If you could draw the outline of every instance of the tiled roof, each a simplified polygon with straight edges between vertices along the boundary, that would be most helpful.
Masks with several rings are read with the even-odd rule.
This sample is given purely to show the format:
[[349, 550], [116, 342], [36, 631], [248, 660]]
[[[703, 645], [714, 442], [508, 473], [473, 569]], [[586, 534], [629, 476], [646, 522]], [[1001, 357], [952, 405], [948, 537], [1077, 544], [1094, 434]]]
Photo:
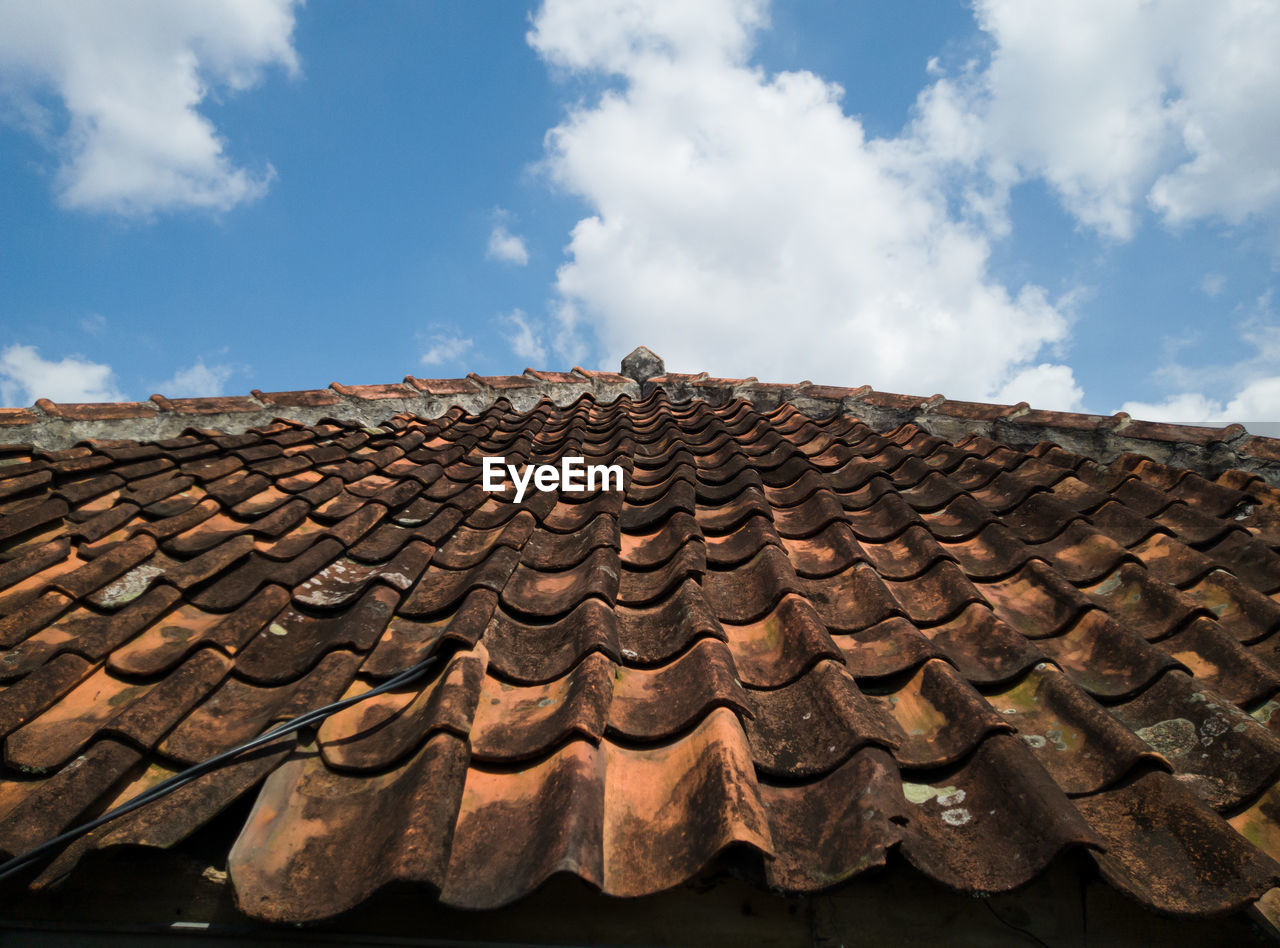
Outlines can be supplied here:
[[[235, 435], [189, 426], [201, 400], [158, 404], [186, 420], [187, 430], [152, 443], [118, 438], [63, 448], [0, 448], [0, 735], [4, 735], [0, 851], [12, 855], [300, 712], [367, 690], [435, 652], [442, 660], [427, 683], [372, 698], [332, 717], [316, 730], [220, 769], [67, 847], [35, 881], [61, 877], [89, 850], [124, 844], [172, 847], [246, 795], [257, 801], [230, 846], [228, 866], [240, 909], [257, 918], [297, 922], [343, 912], [394, 879], [429, 884], [447, 905], [489, 908], [520, 898], [556, 872], [575, 873], [611, 895], [641, 895], [677, 885], [729, 856], [781, 891], [817, 891], [855, 877], [898, 852], [922, 873], [960, 891], [1002, 892], [1030, 880], [1064, 851], [1086, 853], [1113, 885], [1154, 910], [1201, 915], [1270, 904], [1280, 872], [1280, 588], [1280, 492], [1257, 473], [1274, 446], [1236, 431], [1093, 422], [972, 404], [667, 375], [632, 378], [574, 371], [457, 384], [414, 380], [416, 390], [484, 403], [420, 413], [396, 387], [326, 392], [333, 415], [362, 399], [356, 421], [272, 421]], [[479, 486], [482, 455], [535, 461], [578, 455], [627, 470], [626, 493], [489, 495]], [[22, 429], [56, 436], [140, 409], [50, 406]], [[1141, 438], [1163, 462], [1117, 450]], [[286, 410], [257, 393], [252, 412]], [[579, 394], [555, 399], [529, 378]], [[325, 399], [298, 394], [293, 409]]]

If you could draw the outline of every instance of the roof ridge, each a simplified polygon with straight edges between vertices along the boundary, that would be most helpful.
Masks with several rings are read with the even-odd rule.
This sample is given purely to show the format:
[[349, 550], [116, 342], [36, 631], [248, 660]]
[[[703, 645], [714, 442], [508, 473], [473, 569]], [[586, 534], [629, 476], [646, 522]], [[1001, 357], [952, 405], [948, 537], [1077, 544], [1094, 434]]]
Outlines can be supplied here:
[[815, 418], [844, 412], [882, 432], [910, 422], [931, 434], [953, 440], [975, 433], [1022, 449], [1049, 440], [1070, 451], [1107, 464], [1124, 454], [1141, 454], [1159, 462], [1213, 476], [1231, 468], [1246, 472], [1280, 488], [1280, 439], [1250, 434], [1240, 423], [1211, 428], [1132, 419], [1126, 412], [1104, 415], [1035, 409], [1025, 402], [1009, 405], [881, 392], [869, 386], [850, 387], [796, 383], [766, 383], [753, 377], [736, 379], [666, 372], [661, 360], [643, 346], [624, 359], [621, 373], [575, 368], [568, 372], [527, 369], [520, 375], [428, 379], [407, 375], [400, 383], [361, 385], [332, 384], [326, 389], [269, 392], [253, 389], [249, 395], [171, 398], [158, 394], [143, 402], [57, 403], [43, 397], [29, 408], [0, 408], [0, 444], [24, 444], [51, 451], [91, 439], [162, 440], [192, 427], [239, 433], [283, 419], [308, 424], [335, 417], [373, 427], [402, 412], [433, 418], [455, 407], [478, 414], [503, 397], [522, 412], [546, 397], [563, 406], [586, 394], [609, 403], [624, 395], [640, 399], [659, 389], [674, 401], [706, 400], [716, 405], [740, 397], [767, 411], [786, 403]]

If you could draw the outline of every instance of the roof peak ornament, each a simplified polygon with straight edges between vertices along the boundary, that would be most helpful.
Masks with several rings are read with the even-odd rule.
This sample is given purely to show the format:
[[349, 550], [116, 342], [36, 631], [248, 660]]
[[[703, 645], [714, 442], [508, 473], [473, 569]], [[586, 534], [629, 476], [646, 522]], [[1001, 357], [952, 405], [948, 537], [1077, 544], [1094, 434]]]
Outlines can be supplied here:
[[639, 383], [643, 383], [651, 378], [666, 374], [665, 365], [662, 359], [645, 346], [639, 346], [623, 359], [621, 363], [621, 374], [630, 378]]

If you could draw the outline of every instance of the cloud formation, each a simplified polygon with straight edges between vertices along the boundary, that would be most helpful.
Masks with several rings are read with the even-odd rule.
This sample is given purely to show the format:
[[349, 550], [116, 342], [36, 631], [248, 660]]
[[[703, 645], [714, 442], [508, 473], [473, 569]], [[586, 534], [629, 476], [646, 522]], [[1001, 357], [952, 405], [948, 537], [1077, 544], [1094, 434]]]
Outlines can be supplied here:
[[958, 76], [942, 78], [922, 94], [923, 127], [935, 131], [928, 144], [949, 157], [980, 169], [1007, 197], [1007, 189], [1020, 180], [1043, 177], [1078, 221], [1110, 238], [1130, 239], [1148, 207], [1170, 226], [1209, 218], [1236, 225], [1255, 218], [1275, 225], [1280, 219], [1280, 169], [1275, 160], [1280, 108], [1280, 5], [1241, 0], [1201, 3], [1182, 0], [976, 0], [976, 20], [992, 44], [986, 65], [971, 64]]
[[510, 232], [503, 220], [499, 220], [493, 227], [489, 238], [486, 255], [488, 259], [493, 259], [519, 266], [526, 266], [530, 257], [523, 237]]
[[78, 324], [80, 329], [84, 332], [93, 336], [101, 336], [106, 330], [108, 326], [108, 319], [99, 313], [90, 313], [79, 320]]
[[[187, 209], [224, 210], [262, 196], [275, 172], [268, 164], [255, 172], [236, 165], [227, 154], [227, 143], [198, 108], [217, 91], [243, 92], [259, 82], [267, 68], [277, 65], [294, 74], [299, 66], [292, 42], [295, 0], [103, 0], [87, 4], [68, 0], [0, 0], [0, 72], [10, 109], [60, 160], [55, 182], [59, 203], [66, 208], [134, 216]], [[51, 91], [66, 110], [65, 128], [55, 133], [56, 118], [39, 103]]]
[[[751, 63], [756, 33], [769, 25], [764, 0], [716, 0], [694, 5], [645, 0], [545, 0], [527, 40], [555, 73], [600, 80], [603, 93], [577, 102], [548, 136], [543, 168], [554, 183], [592, 209], [574, 228], [556, 283], [560, 354], [599, 345], [607, 365], [638, 342], [648, 343], [677, 367], [784, 379], [804, 375], [816, 380], [1073, 408], [1084, 399], [1066, 359], [1078, 287], [1055, 299], [1037, 285], [1004, 285], [988, 268], [993, 242], [1010, 238], [1009, 201], [1016, 184], [1043, 180], [1077, 222], [1110, 240], [1129, 240], [1147, 217], [1174, 228], [1204, 220], [1230, 225], [1258, 224], [1280, 236], [1280, 172], [1274, 149], [1280, 118], [1280, 7], [1242, 0], [1203, 5], [1179, 0], [976, 0], [973, 10], [987, 53], [949, 71], [933, 60], [909, 122], [895, 138], [869, 138], [856, 117], [859, 89], [846, 112], [843, 89], [805, 71], [770, 75]], [[1198, 402], [1208, 410], [1248, 409], [1269, 388], [1255, 377], [1234, 397]], [[1202, 286], [1210, 297], [1222, 293], [1226, 278], [1211, 273]]]
[[556, 185], [587, 202], [593, 212], [575, 225], [556, 283], [562, 356], [593, 330], [610, 365], [639, 342], [651, 346], [673, 369], [815, 381], [974, 398], [1025, 399], [1043, 407], [1070, 408], [1080, 401], [1069, 367], [1054, 361], [1054, 348], [1068, 338], [1068, 315], [1040, 286], [1005, 287], [989, 273], [990, 237], [979, 223], [952, 214], [937, 164], [914, 135], [894, 140], [869, 139], [859, 121], [842, 110], [843, 89], [806, 71], [767, 75], [749, 62], [756, 31], [766, 24], [764, 4], [745, 0], [681, 4], [628, 1], [548, 0], [534, 18], [528, 42], [555, 69], [616, 80], [597, 99], [576, 105], [548, 135], [544, 168]]
[[531, 367], [544, 367], [547, 361], [547, 350], [540, 340], [532, 323], [523, 310], [516, 308], [511, 313], [497, 318], [507, 333], [507, 342], [512, 352], [519, 357], [528, 361]]
[[1195, 423], [1206, 422], [1225, 423], [1272, 422], [1280, 420], [1280, 376], [1270, 376], [1250, 382], [1227, 400], [1209, 398], [1202, 393], [1180, 393], [1159, 402], [1144, 402], [1134, 401], [1123, 403], [1121, 410], [1138, 419], [1179, 423]]
[[429, 347], [422, 355], [420, 360], [423, 365], [433, 366], [456, 361], [473, 346], [474, 340], [469, 337], [464, 337], [455, 332], [433, 333]]
[[[940, 79], [920, 95], [914, 133], [934, 162], [966, 169], [986, 205], [970, 204], [1000, 228], [1010, 188], [1023, 180], [1043, 178], [1078, 222], [1113, 240], [1130, 240], [1149, 213], [1172, 229], [1203, 220], [1228, 225], [1258, 224], [1269, 233], [1280, 256], [1280, 169], [1275, 148], [1280, 123], [1280, 5], [1239, 0], [1196, 4], [1177, 0], [1049, 0], [1031, 5], [1013, 0], [977, 0], [977, 22], [992, 42], [989, 62]], [[1280, 326], [1266, 296], [1238, 328], [1253, 353], [1234, 364], [1191, 369], [1174, 359], [1155, 378], [1174, 393], [1161, 401], [1127, 401], [1121, 408], [1135, 417], [1176, 422], [1272, 421], [1280, 418]], [[1228, 283], [1224, 273], [1206, 273], [1199, 287], [1210, 298], [1220, 297]]]
[[1215, 298], [1220, 296], [1226, 287], [1227, 280], [1224, 274], [1214, 272], [1206, 274], [1201, 281], [1200, 288], [1205, 295], [1211, 298]]
[[94, 402], [123, 400], [124, 396], [117, 389], [110, 366], [90, 361], [78, 356], [71, 356], [55, 361], [43, 359], [35, 347], [22, 345], [11, 345], [0, 351], [0, 398], [6, 406], [31, 406], [38, 398], [47, 398], [55, 402]]
[[[1249, 351], [1249, 355], [1235, 363], [1192, 367], [1184, 366], [1174, 357], [1160, 372], [1157, 378], [1175, 393], [1156, 402], [1136, 401], [1125, 402], [1120, 408], [1136, 418], [1175, 422], [1280, 422], [1280, 330], [1270, 292], [1256, 299], [1239, 324], [1238, 335]], [[1204, 391], [1218, 392], [1218, 397], [1207, 396]]]
[[165, 396], [173, 398], [218, 396], [224, 394], [226, 383], [235, 370], [232, 366], [221, 364], [207, 365], [202, 356], [191, 366], [179, 370], [170, 378], [157, 384], [156, 391]]

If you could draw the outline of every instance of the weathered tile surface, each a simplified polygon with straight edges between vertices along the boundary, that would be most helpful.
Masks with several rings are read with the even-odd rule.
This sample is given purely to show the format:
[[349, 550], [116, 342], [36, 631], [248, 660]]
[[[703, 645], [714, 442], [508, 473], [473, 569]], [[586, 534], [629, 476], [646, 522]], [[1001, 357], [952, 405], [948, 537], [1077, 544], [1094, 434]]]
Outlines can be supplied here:
[[[0, 852], [12, 856], [204, 759], [315, 706], [366, 691], [432, 653], [443, 657], [427, 682], [371, 700], [92, 834], [57, 857], [46, 876], [67, 872], [91, 848], [129, 844], [173, 846], [240, 799], [254, 804], [228, 855], [239, 906], [260, 919], [299, 921], [335, 915], [395, 879], [430, 884], [447, 904], [487, 908], [521, 897], [556, 872], [573, 872], [612, 895], [643, 895], [684, 882], [729, 850], [754, 858], [762, 881], [789, 891], [818, 891], [883, 863], [894, 848], [925, 875], [966, 892], [1002, 892], [1030, 880], [1066, 849], [1086, 852], [1115, 886], [1155, 910], [1204, 915], [1252, 905], [1280, 879], [1280, 493], [1255, 474], [1176, 467], [1128, 454], [1106, 460], [999, 434], [1054, 424], [1082, 432], [1120, 421], [812, 387], [787, 389], [681, 375], [645, 379], [645, 398], [508, 401], [526, 385], [628, 386], [626, 377], [581, 372], [332, 389], [324, 400], [289, 392], [202, 406], [159, 400], [114, 413], [127, 421], [180, 410], [221, 415], [363, 400], [383, 404], [382, 424], [276, 422], [231, 435], [200, 426], [163, 441], [88, 441], [63, 451], [7, 446], [0, 455]], [[487, 494], [480, 488], [482, 456], [549, 462], [570, 453], [627, 470], [625, 492]], [[401, 410], [414, 399], [466, 394], [488, 405], [427, 418]], [[812, 418], [804, 399], [862, 400], [862, 408]], [[1202, 455], [1239, 433], [1194, 431], [1187, 444]], [[69, 424], [96, 417], [92, 406], [39, 406]], [[760, 398], [702, 397], [713, 385], [759, 389]], [[1160, 425], [1132, 436], [1174, 443]], [[930, 434], [964, 423], [986, 434]], [[932, 428], [900, 413], [933, 413]]]

